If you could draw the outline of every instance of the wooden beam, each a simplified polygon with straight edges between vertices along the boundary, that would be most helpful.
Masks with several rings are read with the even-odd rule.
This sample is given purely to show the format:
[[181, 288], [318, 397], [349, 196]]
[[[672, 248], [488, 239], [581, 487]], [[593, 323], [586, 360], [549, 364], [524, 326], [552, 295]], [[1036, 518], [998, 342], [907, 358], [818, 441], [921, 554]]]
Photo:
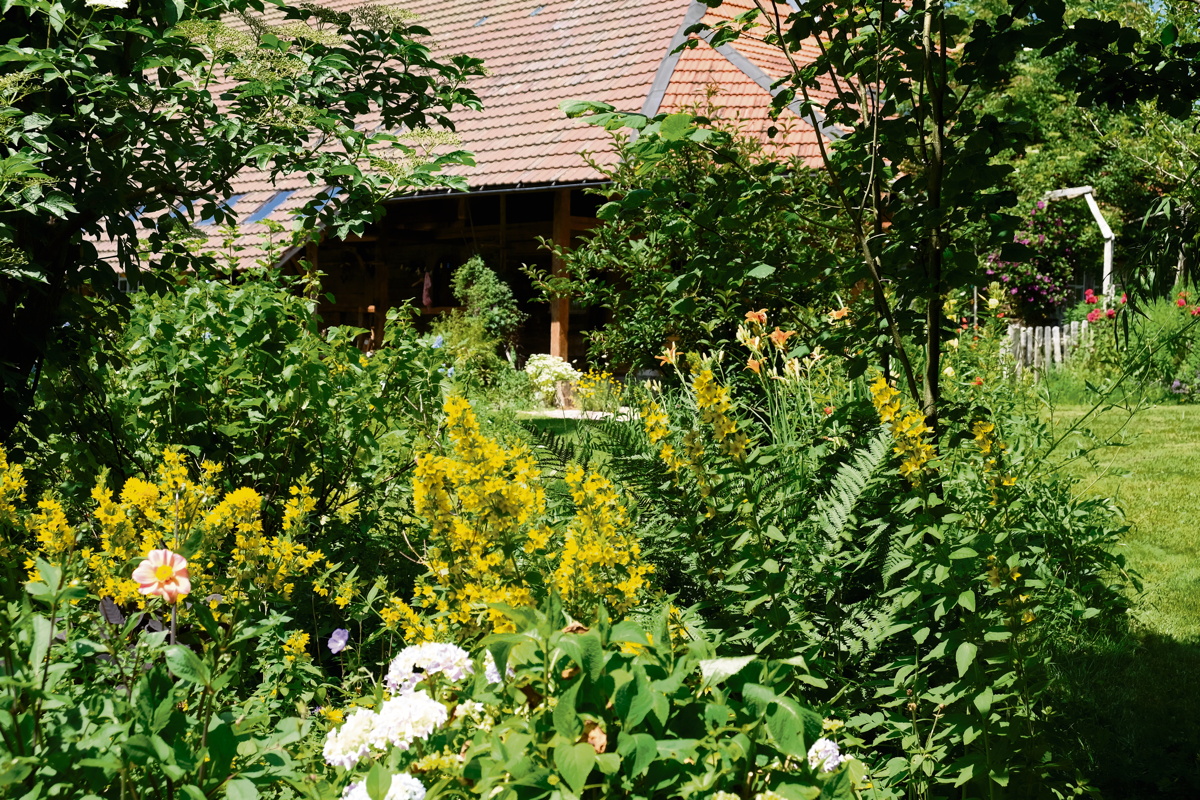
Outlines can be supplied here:
[[[570, 303], [569, 298], [551, 299], [550, 306], [550, 354], [569, 361], [568, 346]], [[557, 189], [555, 195], [552, 240], [556, 247], [563, 248], [570, 247], [571, 241], [570, 188]], [[565, 265], [562, 259], [556, 255], [552, 260], [552, 276], [557, 278], [565, 276]]]

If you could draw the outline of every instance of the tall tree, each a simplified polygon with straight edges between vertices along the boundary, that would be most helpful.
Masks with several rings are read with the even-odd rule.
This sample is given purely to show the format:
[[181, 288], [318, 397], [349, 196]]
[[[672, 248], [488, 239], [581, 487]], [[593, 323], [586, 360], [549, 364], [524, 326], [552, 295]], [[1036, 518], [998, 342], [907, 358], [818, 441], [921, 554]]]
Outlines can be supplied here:
[[[324, 223], [340, 233], [360, 229], [378, 213], [378, 199], [401, 188], [433, 183], [440, 165], [470, 160], [461, 151], [429, 156], [420, 132], [431, 125], [449, 126], [446, 113], [455, 106], [479, 104], [463, 82], [482, 71], [481, 61], [464, 56], [436, 60], [413, 16], [379, 5], [338, 13], [309, 4], [291, 5], [250, 0], [2, 0], [0, 28], [0, 186], [0, 438], [22, 418], [54, 334], [72, 322], [74, 293], [86, 285], [100, 293], [111, 290], [120, 269], [135, 283], [153, 281], [155, 267], [177, 265], [189, 255], [173, 243], [186, 220], [198, 214], [220, 223], [236, 217], [223, 203], [238, 172], [253, 165], [275, 176], [298, 173], [340, 190], [334, 203], [313, 201], [304, 211], [308, 228]], [[117, 258], [101, 260], [92, 241], [102, 236], [116, 240]]]
[[[789, 0], [754, 0], [754, 9], [710, 30], [699, 24], [690, 30], [715, 47], [751, 35], [781, 49], [792, 69], [775, 83], [774, 109], [790, 107], [834, 138], [820, 141], [827, 203], [848, 221], [858, 254], [847, 270], [860, 270], [870, 282], [886, 354], [894, 361], [903, 387], [922, 405], [935, 436], [939, 433], [941, 352], [948, 328], [944, 302], [950, 290], [980, 281], [979, 252], [996, 252], [1006, 260], [1024, 260], [1029, 250], [1013, 241], [1022, 219], [1009, 212], [1017, 197], [1004, 183], [1014, 168], [1005, 154], [1024, 153], [1028, 126], [979, 108], [978, 98], [1000, 88], [1011, 78], [1019, 55], [1028, 49], [1071, 54], [1056, 78], [1085, 104], [1103, 103], [1115, 109], [1149, 101], [1165, 114], [1188, 116], [1200, 98], [1200, 45], [1179, 35], [1179, 25], [1167, 19], [1153, 40], [1111, 18], [1069, 17], [1063, 0], [1004, 0], [975, 4], [930, 0], [858, 2], [835, 0], [799, 6]], [[800, 63], [798, 55], [805, 43], [815, 43], [820, 53], [812, 62]], [[819, 86], [833, 87], [833, 99], [821, 102], [813, 91]], [[694, 37], [688, 46], [706, 46]], [[715, 8], [723, 0], [704, 0]]]

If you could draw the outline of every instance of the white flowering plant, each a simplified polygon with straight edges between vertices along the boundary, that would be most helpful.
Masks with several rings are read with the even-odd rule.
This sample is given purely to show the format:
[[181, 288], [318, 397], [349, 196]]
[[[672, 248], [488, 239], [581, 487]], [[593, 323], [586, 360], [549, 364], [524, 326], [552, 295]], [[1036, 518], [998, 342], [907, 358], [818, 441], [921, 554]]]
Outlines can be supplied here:
[[533, 384], [535, 396], [544, 406], [553, 406], [558, 383], [564, 381], [576, 383], [583, 375], [566, 361], [559, 357], [547, 354], [536, 354], [529, 357], [524, 368]]
[[[534, 797], [712, 798], [852, 798], [872, 796], [869, 768], [843, 748], [863, 745], [843, 724], [824, 717], [793, 694], [808, 679], [802, 663], [716, 657], [708, 644], [682, 642], [678, 613], [665, 608], [650, 631], [630, 620], [613, 623], [603, 616], [591, 630], [565, 616], [553, 597], [540, 609], [505, 609], [515, 631], [487, 636], [474, 658], [451, 644], [426, 644], [408, 648], [391, 662], [385, 683], [393, 693], [377, 711], [360, 709], [328, 737], [326, 759], [359, 771], [343, 796], [355, 800], [375, 781], [371, 797], [399, 800], [470, 796], [501, 800]], [[418, 735], [392, 737], [396, 729]], [[402, 716], [390, 704], [407, 705]], [[386, 720], [395, 713], [404, 723]]]

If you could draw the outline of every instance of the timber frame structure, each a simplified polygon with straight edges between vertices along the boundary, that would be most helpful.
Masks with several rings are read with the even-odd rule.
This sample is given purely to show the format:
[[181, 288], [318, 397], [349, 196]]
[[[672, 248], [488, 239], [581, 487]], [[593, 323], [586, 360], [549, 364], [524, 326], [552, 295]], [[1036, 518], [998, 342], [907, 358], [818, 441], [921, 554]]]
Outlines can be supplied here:
[[[428, 44], [440, 58], [465, 53], [482, 59], [489, 73], [471, 86], [483, 102], [482, 111], [456, 110], [450, 114], [462, 149], [472, 152], [477, 164], [446, 170], [467, 182], [468, 193], [429, 192], [386, 201], [382, 218], [358, 236], [339, 241], [325, 235], [284, 255], [282, 262], [305, 260], [326, 276], [324, 288], [336, 298], [318, 309], [325, 324], [353, 324], [371, 331], [366, 346], [381, 340], [387, 309], [413, 303], [429, 319], [455, 304], [449, 288], [450, 271], [478, 254], [510, 284], [528, 318], [518, 344], [522, 353], [547, 352], [566, 358], [580, 351], [583, 330], [604, 322], [601, 312], [572, 308], [568, 300], [539, 303], [522, 265], [560, 273], [563, 266], [539, 243], [542, 239], [567, 248], [594, 226], [598, 198], [585, 190], [601, 184], [618, 155], [605, 130], [567, 117], [559, 108], [564, 101], [591, 100], [648, 116], [699, 109], [734, 125], [783, 157], [819, 166], [819, 140], [836, 135], [819, 115], [802, 117], [790, 107], [779, 121], [768, 116], [775, 83], [791, 73], [792, 64], [753, 30], [732, 44], [680, 48], [695, 23], [719, 24], [753, 8], [755, 0], [727, 0], [715, 10], [699, 0], [482, 0], [453, 4], [443, 0], [400, 0], [430, 34]], [[236, 176], [226, 206], [237, 213], [240, 248], [234, 257], [248, 267], [270, 256], [271, 222], [290, 227], [299, 208], [335, 191], [294, 174], [271, 181], [266, 174], [248, 167]], [[208, 251], [221, 252], [224, 233], [203, 220], [192, 223], [209, 238]], [[332, 11], [345, 12], [372, 0], [313, 0]], [[819, 49], [814, 41], [791, 55], [801, 64], [814, 59]], [[818, 101], [833, 98], [832, 86], [812, 91]], [[112, 243], [96, 243], [104, 254]]]

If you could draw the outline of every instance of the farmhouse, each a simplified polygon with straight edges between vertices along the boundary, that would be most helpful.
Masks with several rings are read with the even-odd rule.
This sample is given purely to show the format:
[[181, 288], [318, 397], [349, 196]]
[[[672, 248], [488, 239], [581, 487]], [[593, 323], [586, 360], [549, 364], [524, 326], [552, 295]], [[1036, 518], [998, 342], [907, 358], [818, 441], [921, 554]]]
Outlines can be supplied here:
[[[328, 236], [282, 255], [290, 265], [303, 258], [327, 275], [324, 288], [336, 298], [320, 307], [323, 322], [366, 327], [378, 341], [388, 308], [415, 303], [424, 315], [437, 315], [455, 303], [449, 284], [452, 270], [477, 253], [512, 285], [529, 318], [521, 344], [525, 352], [549, 352], [563, 357], [580, 352], [582, 331], [603, 321], [592, 310], [572, 309], [566, 299], [550, 305], [537, 302], [520, 266], [558, 268], [538, 239], [568, 246], [592, 227], [598, 198], [585, 192], [605, 178], [582, 154], [587, 152], [599, 165], [611, 164], [616, 158], [608, 132], [565, 116], [559, 103], [579, 99], [602, 101], [621, 110], [649, 115], [693, 108], [715, 89], [714, 104], [748, 134], [766, 138], [772, 82], [790, 70], [785, 58], [759, 38], [747, 37], [715, 49], [706, 44], [677, 53], [690, 25], [730, 18], [752, 7], [752, 0], [732, 0], [715, 10], [693, 0], [485, 0], [472, 3], [412, 0], [404, 4], [432, 34], [434, 51], [442, 55], [463, 53], [482, 59], [490, 74], [472, 86], [484, 103], [483, 111], [457, 111], [451, 115], [464, 149], [474, 154], [476, 166], [450, 169], [467, 180], [470, 192], [425, 192], [388, 201], [384, 216], [360, 236], [339, 240]], [[328, 188], [308, 185], [302, 175], [271, 184], [264, 174], [248, 171], [236, 179], [234, 194], [226, 201], [239, 215], [239, 227], [248, 246], [239, 256], [248, 262], [262, 257], [268, 220], [290, 225], [295, 211]], [[809, 120], [791, 116], [771, 145], [816, 164], [818, 133]], [[334, 11], [360, 4], [359, 0], [317, 0]], [[200, 222], [216, 250], [222, 237], [216, 227]]]

